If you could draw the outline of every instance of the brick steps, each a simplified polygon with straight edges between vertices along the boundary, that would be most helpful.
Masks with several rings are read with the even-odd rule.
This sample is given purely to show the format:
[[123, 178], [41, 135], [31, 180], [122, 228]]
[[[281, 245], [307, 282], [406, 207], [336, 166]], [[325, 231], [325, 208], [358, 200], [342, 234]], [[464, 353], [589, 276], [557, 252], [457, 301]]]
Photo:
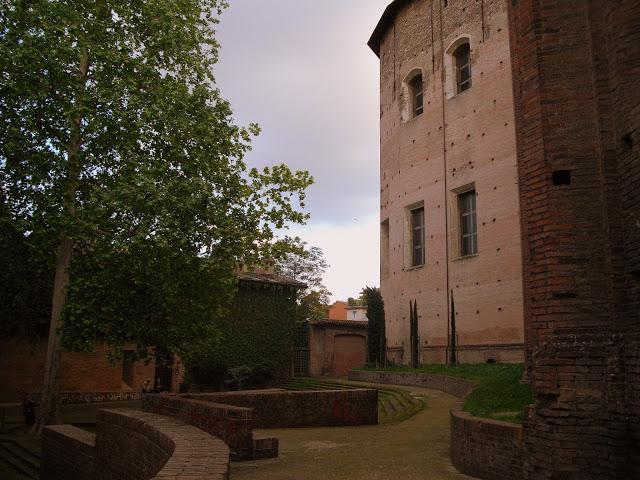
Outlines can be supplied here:
[[40, 457], [31, 451], [25, 448], [15, 441], [2, 439], [0, 442], [0, 460], [4, 463], [12, 470], [26, 478], [31, 479], [39, 479]]

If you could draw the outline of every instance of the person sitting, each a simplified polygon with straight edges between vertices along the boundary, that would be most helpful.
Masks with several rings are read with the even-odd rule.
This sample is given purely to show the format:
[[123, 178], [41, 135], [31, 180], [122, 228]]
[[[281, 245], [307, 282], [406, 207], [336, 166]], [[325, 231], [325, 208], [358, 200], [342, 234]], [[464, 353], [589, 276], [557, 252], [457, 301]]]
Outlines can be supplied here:
[[143, 393], [148, 394], [153, 393], [153, 390], [151, 378], [147, 378], [143, 383], [142, 390]]

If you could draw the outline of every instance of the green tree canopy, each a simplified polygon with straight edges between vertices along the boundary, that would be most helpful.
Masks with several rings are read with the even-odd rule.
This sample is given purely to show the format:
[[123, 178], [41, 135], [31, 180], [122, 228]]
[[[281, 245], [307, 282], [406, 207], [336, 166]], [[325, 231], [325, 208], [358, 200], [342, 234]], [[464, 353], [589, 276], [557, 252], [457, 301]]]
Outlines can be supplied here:
[[307, 172], [293, 172], [283, 164], [260, 170], [249, 169], [242, 160], [259, 128], [235, 126], [231, 108], [216, 86], [213, 73], [219, 48], [214, 36], [218, 16], [227, 3], [222, 0], [103, 0], [13, 0], [0, 3], [0, 198], [3, 203], [3, 219], [22, 238], [27, 255], [41, 256], [55, 273], [52, 295], [51, 332], [62, 332], [61, 338], [51, 334], [44, 391], [56, 390], [58, 338], [70, 349], [90, 349], [97, 338], [117, 349], [126, 343], [134, 343], [142, 354], [150, 344], [186, 355], [194, 342], [215, 337], [215, 319], [220, 316], [235, 287], [233, 272], [240, 264], [258, 265], [283, 251], [283, 242], [275, 240], [274, 231], [291, 222], [304, 223], [304, 191], [312, 180]]
[[295, 249], [285, 254], [275, 265], [276, 272], [306, 284], [308, 288], [299, 290], [297, 294], [297, 300], [298, 306], [297, 315], [298, 321], [326, 319], [328, 306], [331, 293], [323, 284], [323, 276], [329, 266], [325, 260], [323, 250], [314, 246], [309, 247], [307, 243], [296, 237], [293, 242]]

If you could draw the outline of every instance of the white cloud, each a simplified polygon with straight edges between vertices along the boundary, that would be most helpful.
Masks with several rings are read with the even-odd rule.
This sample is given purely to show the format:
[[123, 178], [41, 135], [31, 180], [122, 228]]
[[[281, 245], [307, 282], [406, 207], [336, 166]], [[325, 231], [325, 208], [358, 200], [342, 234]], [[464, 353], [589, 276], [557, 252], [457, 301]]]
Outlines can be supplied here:
[[331, 265], [324, 276], [325, 284], [332, 293], [332, 301], [339, 300], [345, 300], [349, 297], [357, 297], [364, 286], [379, 286], [379, 226], [377, 216], [364, 219], [358, 219], [349, 224], [335, 225], [326, 223], [292, 228], [288, 234], [299, 236], [311, 246], [322, 248], [326, 261]]

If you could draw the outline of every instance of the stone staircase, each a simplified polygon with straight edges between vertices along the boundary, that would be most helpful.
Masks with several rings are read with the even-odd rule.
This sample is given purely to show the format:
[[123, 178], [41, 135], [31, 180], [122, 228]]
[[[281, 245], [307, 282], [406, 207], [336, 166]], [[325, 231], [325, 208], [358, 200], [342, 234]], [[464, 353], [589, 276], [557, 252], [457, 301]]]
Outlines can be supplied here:
[[16, 480], [39, 479], [40, 457], [39, 452], [26, 442], [17, 439], [9, 438], [0, 438], [0, 475], [4, 480], [5, 476], [10, 480]]

